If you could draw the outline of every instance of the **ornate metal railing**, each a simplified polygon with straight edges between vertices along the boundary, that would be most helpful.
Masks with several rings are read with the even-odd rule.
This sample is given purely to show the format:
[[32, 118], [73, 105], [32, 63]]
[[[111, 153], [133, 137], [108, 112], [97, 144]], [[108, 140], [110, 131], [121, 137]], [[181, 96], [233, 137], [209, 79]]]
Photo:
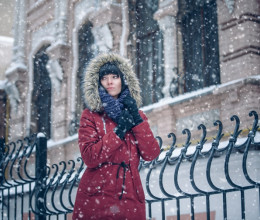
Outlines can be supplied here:
[[[252, 198], [247, 196], [247, 191], [254, 190], [254, 195], [256, 199], [255, 209], [250, 209], [250, 216], [259, 217], [259, 206], [260, 194], [259, 189], [260, 181], [254, 173], [252, 166], [259, 158], [260, 142], [255, 141], [258, 128], [258, 115], [254, 110], [248, 114], [253, 120], [253, 125], [246, 138], [238, 138], [241, 132], [239, 119], [235, 114], [230, 120], [235, 122], [234, 130], [228, 141], [222, 141], [223, 133], [223, 127], [221, 121], [217, 121], [213, 124], [219, 129], [213, 142], [207, 144], [206, 140], [207, 132], [206, 127], [202, 124], [197, 127], [201, 132], [201, 138], [196, 146], [191, 146], [191, 133], [188, 128], [183, 130], [183, 135], [186, 135], [186, 141], [182, 148], [176, 148], [176, 134], [170, 133], [167, 137], [173, 140], [169, 150], [163, 150], [163, 140], [157, 136], [161, 149], [161, 155], [151, 162], [140, 161], [139, 170], [146, 193], [147, 213], [148, 218], [164, 219], [168, 216], [174, 216], [179, 220], [188, 209], [183, 210], [183, 206], [189, 207], [190, 219], [195, 219], [198, 208], [195, 201], [203, 199], [199, 206], [205, 206], [205, 214], [208, 219], [234, 219], [229, 214], [229, 195], [235, 192], [239, 193], [240, 201], [233, 204], [239, 205], [238, 211], [239, 219], [249, 218], [247, 210]], [[68, 214], [72, 213], [77, 187], [85, 165], [80, 157], [76, 162], [72, 160], [67, 162], [63, 161], [51, 166], [47, 165], [47, 142], [45, 137], [33, 135], [34, 136], [6, 144], [1, 138], [0, 165], [1, 173], [0, 180], [0, 219], [43, 219], [64, 216], [64, 219], [70, 218]], [[217, 166], [215, 160], [223, 166], [223, 173], [220, 184], [213, 175], [221, 175], [219, 170], [214, 170]], [[213, 206], [212, 197], [220, 195], [218, 202], [222, 208], [216, 210]], [[241, 164], [241, 169], [237, 170], [236, 164], [232, 167], [236, 156]], [[203, 167], [205, 171], [195, 171], [199, 167]], [[218, 212], [212, 217], [212, 210]], [[243, 141], [239, 145], [238, 140]], [[182, 178], [186, 178], [186, 183]], [[159, 205], [160, 209], [155, 205]]]
[[[218, 120], [213, 124], [218, 127], [218, 131], [216, 137], [207, 151], [203, 152], [203, 147], [206, 142], [206, 127], [202, 124], [198, 126], [198, 130], [202, 130], [201, 138], [197, 145], [194, 149], [193, 153], [189, 154], [187, 152], [190, 145], [191, 135], [190, 131], [188, 129], [184, 129], [182, 133], [187, 136], [186, 142], [183, 146], [179, 155], [174, 157], [172, 155], [176, 147], [176, 137], [172, 132], [167, 136], [173, 139], [172, 144], [170, 148], [163, 158], [159, 159], [159, 158], [149, 163], [142, 161], [139, 169], [148, 168], [149, 170], [146, 177], [146, 184], [147, 192], [151, 199], [147, 199], [149, 216], [150, 218], [152, 217], [151, 210], [152, 210], [151, 205], [153, 203], [160, 202], [162, 207], [161, 218], [165, 220], [165, 202], [169, 200], [176, 200], [176, 216], [179, 220], [181, 216], [180, 211], [180, 199], [190, 198], [190, 213], [191, 219], [195, 219], [194, 202], [194, 198], [203, 196], [206, 197], [206, 211], [207, 219], [210, 219], [210, 196], [216, 194], [223, 194], [223, 218], [219, 219], [227, 219], [227, 192], [239, 191], [241, 194], [241, 215], [239, 219], [246, 219], [245, 214], [245, 191], [249, 189], [258, 188], [259, 193], [260, 179], [254, 180], [249, 174], [247, 165], [248, 159], [248, 153], [250, 149], [260, 149], [260, 143], [253, 140], [258, 129], [258, 116], [255, 111], [251, 111], [249, 116], [254, 118], [252, 129], [249, 131], [248, 136], [242, 144], [236, 144], [238, 137], [242, 130], [239, 130], [240, 122], [239, 118], [235, 115], [231, 117], [231, 121], [235, 121], [235, 126], [233, 134], [230, 137], [226, 146], [219, 148], [220, 142], [223, 136], [223, 129], [222, 122]], [[224, 170], [225, 178], [228, 184], [225, 188], [220, 187], [215, 184], [211, 177], [212, 163], [214, 158], [222, 156], [220, 155], [225, 155], [224, 164]], [[247, 181], [247, 183], [243, 185], [239, 185], [232, 180], [229, 167], [232, 162], [230, 159], [233, 151], [242, 153], [242, 170], [239, 174], [244, 176]], [[208, 185], [209, 185], [208, 190], [199, 187], [195, 180], [195, 167], [199, 160], [199, 158], [204, 158], [208, 158], [206, 165], [206, 171], [205, 173]], [[194, 192], [192, 194], [189, 190], [185, 191], [180, 185], [179, 182], [180, 176], [178, 175], [181, 164], [186, 160], [191, 162], [189, 172], [189, 181]], [[178, 193], [178, 196], [168, 192], [163, 181], [166, 166], [172, 166], [172, 172], [174, 173], [173, 184]], [[163, 195], [163, 197], [156, 196], [152, 191], [149, 184], [152, 173], [160, 165], [159, 180], [159, 188]], [[259, 204], [256, 214], [258, 217], [259, 209]], [[160, 143], [162, 144], [161, 138], [158, 137]], [[229, 219], [237, 219], [235, 218], [229, 217]], [[260, 158], [258, 154], [258, 163]]]

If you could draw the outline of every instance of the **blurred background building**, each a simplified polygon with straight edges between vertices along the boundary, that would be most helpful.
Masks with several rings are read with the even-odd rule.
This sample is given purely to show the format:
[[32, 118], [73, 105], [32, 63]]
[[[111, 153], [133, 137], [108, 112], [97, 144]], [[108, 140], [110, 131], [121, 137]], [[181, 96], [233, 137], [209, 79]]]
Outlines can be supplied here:
[[8, 90], [8, 83], [5, 76], [5, 72], [9, 66], [11, 62], [12, 57], [13, 37], [13, 32], [12, 30], [14, 18], [14, 4], [15, 4], [13, 0], [1, 0], [0, 5], [0, 15], [1, 13], [0, 20], [0, 120], [1, 124], [0, 129], [0, 136], [8, 140], [9, 131], [8, 130], [9, 126], [10, 110], [10, 105], [7, 94]]
[[[223, 122], [223, 133], [222, 146], [233, 143], [232, 136], [236, 123], [229, 118], [234, 114], [239, 115], [241, 133], [238, 139], [245, 141], [248, 134], [248, 139], [253, 140], [250, 130], [253, 120], [247, 115], [252, 109], [260, 114], [260, 4], [258, 0], [76, 0], [0, 0], [0, 137], [4, 136], [6, 143], [20, 139], [38, 132], [44, 132], [47, 138], [48, 156], [47, 165], [77, 159], [80, 155], [77, 142], [78, 137], [77, 133], [79, 120], [84, 107], [80, 81], [90, 60], [99, 53], [114, 51], [130, 59], [141, 84], [143, 101], [142, 110], [147, 114], [153, 133], [163, 139], [163, 148], [168, 149], [172, 142], [172, 136], [168, 137], [169, 133], [174, 132], [177, 137], [177, 146], [181, 147], [187, 138], [187, 134], [182, 134], [183, 129], [189, 128], [192, 135], [190, 151], [195, 149], [202, 132], [198, 127], [202, 122], [207, 128], [207, 141], [203, 148], [206, 152], [218, 131], [218, 126], [213, 126], [216, 119]], [[1, 161], [8, 164], [4, 167], [6, 183], [2, 181], [4, 175], [0, 176], [1, 187], [0, 207], [2, 215], [8, 213], [15, 216], [17, 204], [28, 204], [30, 192], [25, 186], [25, 192], [17, 193], [17, 185], [5, 184], [27, 169], [33, 174], [35, 170], [35, 157], [27, 158], [27, 150], [21, 151], [23, 145], [19, 142], [16, 153], [10, 150], [9, 163], [8, 158]], [[226, 210], [233, 219], [239, 219], [240, 211], [250, 217], [259, 216], [259, 187], [252, 188], [245, 197], [247, 214], [240, 207], [239, 190], [226, 196], [231, 205]], [[255, 187], [259, 182], [259, 148], [252, 143], [253, 149], [248, 162], [242, 154], [233, 153], [230, 165], [230, 173], [240, 186], [243, 179], [241, 163], [248, 165], [248, 169], [256, 180]], [[218, 153], [214, 158], [215, 162], [212, 166], [212, 174], [221, 189], [227, 185], [226, 175], [229, 157]], [[202, 156], [198, 161], [194, 175], [202, 188], [207, 185], [205, 174], [208, 164], [206, 156]], [[193, 177], [189, 176], [191, 170], [190, 161], [184, 158], [183, 168], [179, 173], [180, 185], [185, 189]], [[216, 216], [210, 219], [223, 219], [224, 193], [223, 198], [211, 197], [212, 210]], [[154, 170], [150, 183], [158, 196], [164, 198], [158, 186], [160, 169], [164, 166], [157, 163], [157, 167], [149, 166], [150, 170]], [[175, 201], [173, 200], [165, 205], [167, 219], [176, 219]], [[173, 184], [173, 167], [167, 167], [164, 176], [164, 185], [170, 188]], [[201, 219], [206, 218], [205, 210], [201, 204], [205, 204], [205, 200], [197, 200], [195, 208]], [[182, 217], [190, 217], [190, 203], [187, 199], [183, 204]], [[26, 210], [17, 210], [24, 219], [30, 217], [31, 207], [26, 205]], [[160, 219], [160, 212], [163, 202], [153, 208], [154, 219]], [[148, 171], [144, 168], [140, 172], [144, 187], [147, 180]], [[4, 204], [6, 195], [15, 202]], [[162, 152], [161, 157], [165, 157], [171, 150]], [[14, 143], [5, 149], [16, 149]], [[181, 153], [183, 149], [177, 148], [175, 152]], [[259, 131], [254, 138], [259, 140]], [[16, 190], [9, 192], [12, 185]], [[59, 202], [57, 195], [54, 202]], [[243, 199], [241, 190], [241, 205]], [[73, 190], [72, 197], [76, 195]]]
[[[222, 120], [224, 127], [224, 133], [229, 135], [234, 130], [234, 124], [229, 119], [234, 113], [240, 117], [242, 130], [246, 130], [251, 126], [247, 116], [250, 110], [260, 111], [260, 64], [259, 60], [260, 50], [260, 9], [258, 0], [100, 0], [24, 0], [9, 1], [1, 1], [1, 36], [6, 34], [1, 47], [0, 87], [1, 93], [1, 122], [1, 135], [13, 140], [37, 132], [44, 132], [48, 138], [49, 156], [50, 161], [57, 160], [57, 154], [60, 160], [74, 159], [78, 157], [77, 134], [78, 123], [84, 106], [82, 99], [80, 80], [90, 59], [99, 53], [111, 51], [119, 53], [130, 59], [141, 84], [144, 110], [148, 117], [154, 134], [162, 137], [165, 148], [172, 142], [166, 135], [172, 131], [177, 135], [179, 147], [183, 140], [182, 129], [189, 128], [192, 132], [194, 142], [201, 136], [197, 128], [200, 123], [205, 123], [209, 136], [216, 136], [216, 127], [212, 124], [217, 120]], [[7, 9], [15, 14], [6, 16]]]

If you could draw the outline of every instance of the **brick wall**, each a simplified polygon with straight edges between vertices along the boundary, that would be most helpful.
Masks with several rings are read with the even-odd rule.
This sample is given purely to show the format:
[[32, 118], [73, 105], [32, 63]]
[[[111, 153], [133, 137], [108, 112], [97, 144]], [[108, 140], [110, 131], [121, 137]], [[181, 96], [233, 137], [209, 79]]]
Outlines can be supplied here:
[[219, 36], [219, 50], [220, 56], [221, 78], [222, 83], [254, 75], [258, 75], [260, 72], [259, 58], [260, 36], [259, 11], [259, 1], [255, 0], [250, 1], [244, 0], [235, 0], [235, 7], [233, 13], [229, 13], [225, 1], [217, 1], [218, 5], [218, 14]]
[[167, 138], [168, 133], [173, 132], [177, 135], [178, 146], [182, 145], [186, 139], [186, 136], [181, 133], [184, 128], [190, 129], [192, 134], [192, 140], [196, 140], [196, 142], [200, 139], [201, 133], [196, 127], [201, 123], [206, 124], [208, 135], [207, 137], [212, 137], [216, 136], [217, 128], [213, 124], [215, 120], [221, 120], [223, 124], [223, 132], [230, 134], [234, 129], [235, 122], [229, 120], [233, 114], [238, 115], [241, 121], [240, 125], [241, 129], [247, 129], [252, 127], [253, 118], [250, 118], [248, 115], [251, 110], [255, 110], [260, 115], [260, 100], [259, 96], [260, 92], [260, 79], [249, 79], [245, 80], [242, 80], [236, 83], [219, 86], [215, 88], [210, 92], [203, 94], [197, 97], [192, 98], [176, 103], [168, 104], [162, 107], [145, 112], [149, 120], [151, 128], [157, 127], [157, 134], [162, 137], [165, 145], [166, 146], [171, 144], [171, 139]]

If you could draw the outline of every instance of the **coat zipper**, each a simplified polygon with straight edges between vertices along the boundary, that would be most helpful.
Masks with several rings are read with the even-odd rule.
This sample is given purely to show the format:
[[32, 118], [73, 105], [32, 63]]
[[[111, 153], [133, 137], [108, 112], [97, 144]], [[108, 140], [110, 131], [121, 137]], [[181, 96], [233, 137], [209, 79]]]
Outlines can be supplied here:
[[107, 132], [106, 131], [106, 123], [104, 117], [102, 117], [103, 125], [103, 129], [106, 135]]

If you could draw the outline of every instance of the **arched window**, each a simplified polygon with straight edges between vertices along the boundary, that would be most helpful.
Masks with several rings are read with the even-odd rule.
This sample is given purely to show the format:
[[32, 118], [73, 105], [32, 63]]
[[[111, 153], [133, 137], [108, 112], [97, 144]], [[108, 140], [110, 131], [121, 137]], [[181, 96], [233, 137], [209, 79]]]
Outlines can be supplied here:
[[51, 137], [51, 81], [47, 70], [46, 65], [49, 59], [48, 55], [46, 53], [46, 49], [49, 45], [41, 48], [35, 55], [33, 62], [34, 74], [33, 85], [32, 100], [31, 123], [31, 133], [41, 132], [45, 133], [46, 136], [49, 140]]
[[90, 60], [94, 56], [93, 47], [94, 41], [94, 37], [91, 32], [92, 26], [91, 22], [87, 22], [79, 29], [78, 34], [78, 63], [77, 80], [76, 105], [75, 120], [72, 125], [70, 129], [70, 135], [72, 135], [76, 133], [79, 125], [79, 121], [81, 116], [82, 111], [84, 108], [84, 101], [81, 82], [82, 82], [82, 77], [84, 77], [84, 72], [85, 74], [86, 67]]
[[142, 92], [143, 104], [146, 105], [156, 102], [163, 97], [162, 89], [164, 85], [164, 75], [162, 66], [163, 64], [163, 38], [157, 22], [153, 18], [153, 14], [157, 11], [158, 7], [158, 0], [151, 1], [147, 0], [140, 0], [136, 2], [136, 16], [137, 22], [136, 35], [137, 39], [136, 44], [136, 53], [137, 75], [140, 81]]
[[182, 37], [183, 35], [183, 48], [184, 78], [185, 86], [184, 91], [187, 92], [193, 91], [201, 88], [220, 83], [219, 53], [218, 38], [217, 9], [216, 0], [182, 0], [180, 6]]

